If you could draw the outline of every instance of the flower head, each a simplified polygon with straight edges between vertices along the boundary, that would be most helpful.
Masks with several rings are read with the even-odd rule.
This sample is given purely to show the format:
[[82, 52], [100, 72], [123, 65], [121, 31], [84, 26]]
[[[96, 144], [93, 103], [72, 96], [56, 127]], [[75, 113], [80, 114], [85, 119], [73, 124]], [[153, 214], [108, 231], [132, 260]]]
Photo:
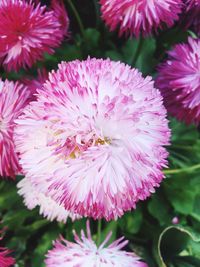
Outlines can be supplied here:
[[0, 7], [0, 56], [4, 66], [9, 70], [17, 70], [21, 67], [30, 67], [38, 60], [42, 59], [44, 53], [53, 53], [53, 48], [58, 47], [63, 39], [63, 28], [54, 11], [47, 11], [45, 6], [40, 6], [40, 4], [35, 4], [31, 1], [20, 0], [2, 0]]
[[196, 34], [200, 35], [200, 0], [186, 0], [184, 13], [183, 14], [182, 19], [182, 23], [186, 29], [190, 27], [196, 32]]
[[69, 267], [79, 266], [82, 267], [98, 267], [96, 266], [109, 267], [111, 266], [116, 267], [147, 267], [147, 263], [141, 262], [139, 257], [132, 252], [128, 252], [120, 250], [127, 245], [128, 241], [124, 240], [124, 237], [121, 238], [115, 241], [111, 244], [109, 246], [105, 247], [108, 242], [110, 238], [112, 233], [109, 233], [104, 242], [98, 247], [96, 245], [92, 239], [88, 221], [87, 224], [87, 237], [82, 230], [81, 233], [81, 238], [74, 232], [75, 243], [70, 242], [62, 238], [54, 242], [54, 248], [48, 252], [46, 261], [45, 262], [47, 267], [58, 267], [56, 266]]
[[191, 7], [192, 8], [196, 7], [200, 5], [200, 0], [184, 0], [186, 1], [185, 6], [186, 4], [186, 8], [188, 11]]
[[63, 0], [52, 0], [51, 3], [52, 10], [54, 11], [54, 15], [55, 15], [60, 24], [60, 27], [62, 31], [64, 36], [68, 36], [69, 34], [68, 30], [69, 28], [69, 19], [65, 6], [63, 2]]
[[20, 161], [26, 176], [40, 191], [53, 198], [59, 203], [63, 203], [66, 209], [83, 216], [91, 216], [95, 218], [104, 217], [108, 220], [123, 215], [124, 211], [134, 208], [137, 201], [142, 200], [149, 196], [159, 184], [163, 178], [162, 168], [166, 166], [167, 151], [163, 146], [169, 144], [169, 138], [170, 134], [166, 117], [166, 111], [162, 103], [162, 98], [159, 91], [154, 88], [152, 79], [148, 77], [144, 79], [137, 70], [121, 63], [108, 60], [89, 59], [81, 62], [77, 60], [69, 63], [61, 63], [57, 72], [52, 72], [43, 86], [43, 90], [38, 90], [37, 101], [30, 104], [26, 109], [23, 116], [19, 119], [15, 137], [17, 149], [20, 155]]
[[38, 74], [37, 78], [27, 77], [26, 78], [22, 80], [22, 83], [26, 85], [29, 89], [30, 91], [31, 89], [32, 94], [35, 94], [37, 90], [38, 89], [40, 88], [41, 89], [44, 83], [48, 78], [48, 71], [44, 68], [40, 69], [37, 70]]
[[40, 214], [47, 218], [47, 219], [51, 221], [56, 220], [60, 222], [66, 222], [67, 218], [69, 217], [73, 220], [80, 218], [80, 216], [71, 213], [65, 209], [63, 204], [60, 205], [56, 203], [53, 199], [38, 191], [37, 189], [28, 179], [24, 178], [17, 185], [19, 189], [18, 193], [24, 197], [24, 202], [27, 207], [27, 208], [31, 210], [37, 206], [41, 207], [40, 208]]
[[12, 82], [7, 80], [4, 83], [0, 78], [0, 152], [1, 150], [0, 157], [0, 176], [6, 176], [13, 177], [20, 171], [20, 167], [18, 161], [17, 152], [16, 154], [14, 144], [13, 137], [13, 133], [15, 126], [15, 120], [22, 112], [22, 110], [31, 98], [31, 91], [25, 86], [21, 84]]
[[[3, 267], [9, 267], [13, 266], [13, 265], [15, 262], [14, 258], [13, 258], [10, 256], [8, 255], [12, 252], [6, 248], [2, 247], [0, 247], [0, 266]], [[2, 234], [4, 231], [5, 230], [1, 230], [0, 233]], [[2, 237], [0, 237], [0, 240], [2, 240]]]
[[15, 261], [12, 257], [9, 256], [10, 252], [10, 251], [5, 248], [0, 247], [0, 266], [3, 267], [9, 267], [14, 266], [12, 265], [16, 262]]
[[199, 124], [200, 120], [200, 41], [195, 39], [189, 38], [188, 43], [186, 44], [179, 44], [174, 47], [168, 54], [168, 60], [160, 65], [158, 69], [158, 76], [156, 82], [156, 86], [160, 89], [162, 94], [164, 98], [164, 102], [169, 112], [178, 119], [183, 121], [187, 123], [192, 123]]
[[156, 31], [164, 25], [171, 27], [174, 23], [179, 17], [179, 13], [181, 12], [182, 2], [181, 0], [139, 0], [100, 0], [101, 6], [102, 16], [106, 23], [112, 31], [119, 27], [119, 34], [121, 35], [125, 33], [127, 35], [135, 35], [138, 37], [141, 33], [144, 35], [150, 34], [152, 31]]

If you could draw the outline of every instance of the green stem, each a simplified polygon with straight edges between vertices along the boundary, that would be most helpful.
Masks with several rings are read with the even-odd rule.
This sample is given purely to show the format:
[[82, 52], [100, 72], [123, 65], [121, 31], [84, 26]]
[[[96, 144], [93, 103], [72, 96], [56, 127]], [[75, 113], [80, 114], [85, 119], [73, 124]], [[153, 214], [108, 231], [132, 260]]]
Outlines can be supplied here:
[[79, 13], [78, 13], [76, 8], [71, 0], [67, 0], [75, 16], [79, 26], [82, 36], [85, 38], [85, 32], [83, 24], [79, 15]]
[[200, 169], [200, 164], [195, 164], [197, 165], [193, 165], [193, 166], [180, 169], [174, 169], [164, 170], [164, 174], [177, 174], [187, 172], [192, 172], [196, 170]]
[[139, 37], [138, 44], [133, 58], [131, 64], [133, 66], [135, 66], [137, 62], [140, 55], [141, 51], [143, 47], [144, 41], [143, 43], [144, 39], [141, 37]]
[[102, 220], [98, 220], [98, 224], [97, 235], [97, 245], [98, 247], [101, 243], [101, 234]]
[[98, 28], [100, 21], [100, 16], [99, 5], [97, 1], [98, 0], [93, 0], [94, 5], [96, 13], [96, 25]]

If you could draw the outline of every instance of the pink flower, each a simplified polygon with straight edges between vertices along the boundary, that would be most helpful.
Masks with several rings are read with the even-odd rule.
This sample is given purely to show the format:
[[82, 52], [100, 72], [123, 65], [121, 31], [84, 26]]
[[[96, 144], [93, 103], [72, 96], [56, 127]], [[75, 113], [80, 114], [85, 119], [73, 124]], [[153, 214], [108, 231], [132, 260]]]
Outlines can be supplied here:
[[135, 35], [138, 37], [142, 32], [142, 35], [147, 35], [154, 31], [163, 28], [163, 24], [169, 27], [173, 26], [174, 22], [179, 18], [179, 13], [181, 12], [182, 4], [182, 0], [139, 0], [100, 0], [102, 15], [102, 17], [106, 23], [109, 27], [111, 31], [116, 30], [114, 29], [119, 28], [119, 34], [121, 35], [125, 33], [127, 35]]
[[98, 247], [96, 245], [92, 239], [88, 221], [87, 224], [87, 235], [86, 237], [82, 229], [81, 234], [81, 239], [74, 231], [75, 244], [62, 238], [54, 242], [54, 248], [48, 252], [47, 257], [45, 261], [47, 267], [55, 267], [59, 266], [66, 267], [96, 267], [100, 266], [105, 267], [148, 267], [145, 263], [140, 261], [140, 259], [137, 255], [132, 252], [128, 252], [120, 250], [127, 245], [128, 241], [124, 240], [124, 237], [121, 238], [115, 241], [111, 244], [109, 246], [105, 247], [111, 237], [112, 233], [110, 232], [103, 243]]
[[186, 4], [185, 2], [186, 8], [188, 11], [191, 7], [192, 8], [196, 7], [200, 5], [200, 0], [185, 0]]
[[23, 116], [18, 120], [15, 139], [17, 148], [26, 177], [37, 187], [39, 191], [55, 199], [59, 204], [63, 203], [66, 209], [83, 216], [91, 216], [95, 218], [104, 217], [108, 220], [122, 216], [124, 212], [134, 207], [137, 201], [146, 199], [155, 189], [163, 179], [162, 169], [167, 163], [166, 158], [168, 154], [163, 146], [168, 145], [170, 134], [166, 117], [166, 111], [162, 103], [162, 98], [158, 90], [154, 88], [151, 77], [143, 78], [139, 71], [121, 63], [108, 60], [89, 59], [81, 62], [77, 60], [69, 63], [64, 62], [59, 65], [59, 70], [51, 73], [42, 90], [38, 90], [37, 102], [32, 102], [25, 111]]
[[33, 79], [32, 77], [26, 77], [26, 78], [22, 80], [22, 83], [26, 85], [29, 89], [30, 91], [31, 89], [32, 94], [35, 94], [37, 90], [37, 89], [42, 88], [43, 84], [48, 78], [48, 73], [46, 69], [44, 68], [40, 69], [38, 69], [38, 77]]
[[6, 176], [13, 177], [20, 171], [20, 167], [18, 162], [18, 158], [15, 150], [13, 138], [13, 133], [15, 126], [15, 119], [21, 114], [23, 109], [30, 99], [32, 93], [24, 85], [17, 83], [11, 82], [7, 80], [4, 83], [0, 78], [0, 153], [0, 176]]
[[3, 64], [7, 70], [17, 70], [21, 67], [30, 67], [38, 60], [43, 58], [44, 53], [53, 53], [53, 48], [57, 47], [60, 45], [63, 38], [63, 27], [58, 19], [56, 14], [52, 11], [47, 11], [45, 6], [40, 6], [40, 4], [35, 4], [31, 1], [20, 0], [2, 0], [0, 7], [0, 56]]
[[199, 35], [200, 35], [200, 0], [186, 0], [185, 7], [185, 9], [182, 20], [182, 23], [186, 29], [190, 27]]
[[10, 251], [5, 248], [0, 247], [0, 266], [3, 267], [9, 267], [14, 266], [12, 265], [16, 262], [15, 261], [12, 257], [9, 256], [10, 252]]
[[68, 30], [69, 28], [69, 20], [67, 12], [65, 6], [63, 2], [63, 0], [52, 0], [51, 3], [52, 10], [53, 10], [56, 17], [60, 24], [60, 26], [64, 36], [68, 36], [69, 34]]
[[172, 223], [173, 224], [179, 224], [179, 219], [176, 215], [174, 218], [173, 216]]
[[57, 204], [54, 200], [44, 194], [40, 193], [31, 183], [28, 179], [24, 178], [19, 182], [17, 186], [19, 189], [18, 193], [24, 197], [24, 202], [27, 207], [27, 208], [31, 210], [37, 206], [41, 207], [40, 208], [40, 214], [47, 218], [47, 219], [51, 221], [56, 220], [60, 222], [66, 222], [67, 218], [69, 217], [73, 220], [78, 219], [81, 217], [80, 216], [73, 214], [66, 210], [62, 204], [61, 205]]
[[170, 114], [178, 119], [187, 123], [192, 123], [199, 124], [200, 120], [200, 41], [195, 39], [189, 38], [187, 44], [179, 44], [174, 47], [172, 51], [168, 52], [168, 60], [159, 66], [158, 71], [158, 76], [156, 82], [156, 86], [160, 89], [162, 94], [164, 98], [165, 104]]
[[[2, 247], [0, 247], [0, 266], [3, 267], [9, 267], [14, 266], [12, 265], [16, 262], [15, 261], [11, 256], [8, 255], [12, 252], [6, 248]], [[4, 229], [0, 231], [1, 235], [4, 231]], [[4, 238], [0, 237], [0, 241], [1, 240]]]

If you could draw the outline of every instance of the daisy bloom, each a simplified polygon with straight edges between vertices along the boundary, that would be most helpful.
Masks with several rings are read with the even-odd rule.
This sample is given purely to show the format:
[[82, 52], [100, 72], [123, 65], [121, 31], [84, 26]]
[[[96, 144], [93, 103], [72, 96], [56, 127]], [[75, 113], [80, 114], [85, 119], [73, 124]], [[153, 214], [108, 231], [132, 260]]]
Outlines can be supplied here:
[[68, 63], [64, 62], [59, 65], [58, 71], [49, 74], [49, 79], [44, 83], [43, 88], [38, 90], [37, 102], [33, 102], [26, 108], [24, 113], [17, 121], [18, 126], [15, 132], [15, 143], [20, 156], [20, 161], [26, 176], [37, 187], [40, 192], [52, 197], [59, 204], [63, 203], [66, 209], [83, 216], [91, 216], [96, 219], [104, 217], [108, 220], [122, 216], [125, 211], [135, 208], [135, 203], [139, 200], [144, 200], [155, 191], [154, 187], [158, 187], [164, 176], [162, 170], [167, 164], [166, 158], [168, 154], [163, 146], [168, 145], [170, 133], [160, 92], [155, 88], [151, 77], [143, 78], [140, 72], [123, 63], [106, 60], [89, 58], [85, 61], [76, 60]]
[[192, 8], [196, 7], [200, 5], [200, 0], [184, 0], [186, 1], [185, 6], [186, 4], [186, 8], [188, 11], [191, 7]]
[[149, 35], [152, 31], [156, 31], [163, 28], [163, 24], [169, 27], [173, 26], [174, 22], [179, 19], [179, 13], [181, 12], [182, 4], [182, 0], [130, 0], [100, 0], [101, 7], [102, 17], [110, 29], [112, 31], [119, 28], [119, 34], [120, 36], [125, 33], [127, 35], [135, 35], [137, 38], [140, 34], [145, 35]]
[[88, 221], [87, 224], [87, 237], [82, 229], [81, 234], [81, 238], [74, 232], [75, 243], [66, 240], [61, 237], [60, 239], [54, 242], [54, 249], [50, 250], [46, 256], [47, 258], [45, 261], [47, 267], [55, 267], [59, 266], [66, 267], [104, 267], [147, 267], [146, 263], [140, 261], [140, 259], [135, 253], [123, 251], [122, 248], [126, 246], [128, 242], [123, 237], [113, 242], [113, 243], [106, 247], [107, 242], [108, 243], [112, 233], [110, 232], [103, 243], [98, 247], [97, 246], [92, 239]]
[[16, 262], [15, 261], [12, 257], [9, 256], [10, 252], [10, 251], [5, 248], [0, 247], [0, 266], [3, 267], [9, 267], [14, 266], [12, 265]]
[[17, 82], [16, 83], [6, 80], [5, 82], [0, 79], [0, 152], [1, 150], [0, 157], [0, 176], [8, 176], [14, 178], [15, 174], [18, 174], [20, 170], [20, 166], [19, 166], [17, 154], [15, 150], [13, 138], [13, 133], [15, 126], [15, 120], [22, 112], [22, 110], [29, 101], [31, 97], [31, 93], [29, 89], [25, 86]]
[[60, 27], [62, 31], [64, 36], [68, 36], [69, 34], [68, 30], [69, 28], [69, 19], [65, 6], [63, 2], [63, 0], [52, 0], [51, 3], [51, 7], [54, 12], [54, 14], [59, 22], [60, 23]]
[[185, 8], [182, 20], [182, 23], [186, 29], [190, 27], [194, 30], [197, 35], [200, 35], [200, 0], [186, 0], [185, 4]]
[[27, 208], [31, 210], [37, 206], [41, 207], [40, 208], [40, 214], [47, 218], [47, 219], [51, 221], [56, 220], [60, 222], [66, 222], [67, 218], [69, 217], [73, 220], [80, 218], [81, 217], [72, 213], [71, 213], [64, 208], [63, 204], [59, 205], [52, 199], [39, 192], [38, 191], [35, 187], [35, 186], [31, 184], [30, 180], [24, 178], [16, 185], [19, 189], [18, 193], [24, 197], [24, 202], [27, 207]]
[[[8, 255], [12, 252], [6, 248], [2, 247], [0, 247], [0, 266], [3, 267], [9, 267], [13, 266], [13, 265], [15, 262], [14, 258], [13, 258], [10, 256]], [[2, 234], [4, 231], [5, 230], [1, 230], [0, 233]], [[4, 238], [0, 237], [0, 241], [1, 240]]]
[[39, 68], [37, 72], [38, 74], [37, 78], [35, 78], [29, 77], [22, 80], [22, 83], [26, 85], [29, 89], [30, 91], [31, 89], [32, 94], [35, 94], [37, 89], [42, 88], [43, 84], [48, 78], [48, 73], [46, 69], [44, 68], [40, 69]]
[[57, 16], [53, 11], [47, 11], [46, 7], [39, 4], [34, 4], [34, 1], [16, 0], [2, 0], [0, 7], [0, 53], [1, 61], [8, 71], [13, 70], [17, 70], [21, 67], [30, 67], [38, 60], [43, 58], [44, 53], [54, 53], [54, 48], [60, 45], [63, 38], [63, 29]]
[[194, 123], [198, 125], [200, 121], [200, 75], [199, 77], [200, 69], [200, 41], [196, 39], [189, 38], [188, 43], [176, 45], [172, 50], [168, 52], [168, 57], [167, 61], [161, 64], [158, 68], [158, 76], [156, 82], [156, 86], [160, 89], [162, 94], [164, 98], [164, 102], [167, 108], [171, 115], [176, 117], [179, 120], [186, 122], [187, 124]]

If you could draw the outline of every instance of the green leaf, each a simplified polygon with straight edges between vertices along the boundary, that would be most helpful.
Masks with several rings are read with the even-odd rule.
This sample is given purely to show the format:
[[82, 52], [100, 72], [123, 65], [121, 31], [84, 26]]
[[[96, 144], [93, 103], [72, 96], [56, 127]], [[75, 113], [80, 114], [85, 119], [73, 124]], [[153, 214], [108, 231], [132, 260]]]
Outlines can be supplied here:
[[151, 215], [159, 221], [160, 225], [162, 225], [162, 226], [170, 223], [171, 222], [171, 218], [169, 215], [170, 207], [168, 204], [167, 200], [163, 198], [161, 193], [158, 192], [152, 196], [148, 204], [148, 209]]
[[100, 38], [100, 32], [93, 28], [89, 28], [85, 30], [85, 35], [87, 43], [89, 43], [91, 47], [94, 47], [92, 48], [98, 47], [99, 42]]
[[178, 175], [173, 177], [175, 178], [168, 179], [166, 180], [164, 184], [163, 184], [166, 196], [168, 200], [172, 205], [174, 207], [175, 211], [185, 215], [192, 215], [195, 213], [199, 213], [196, 207], [199, 194], [200, 194], [200, 187], [195, 185], [193, 181], [194, 178], [191, 178], [191, 176], [185, 174], [183, 175]]
[[110, 58], [112, 60], [117, 61], [121, 61], [122, 59], [122, 55], [118, 52], [114, 50], [108, 50], [110, 51], [106, 51], [105, 56], [106, 58]]
[[140, 208], [138, 207], [137, 209], [131, 212], [126, 213], [122, 218], [118, 220], [118, 223], [123, 232], [130, 234], [135, 234], [140, 230], [142, 219], [142, 213]]
[[154, 53], [155, 53], [156, 45], [155, 39], [151, 37], [144, 39], [142, 49], [142, 51], [141, 51], [135, 66], [137, 68], [144, 74], [152, 74], [155, 66], [156, 65], [156, 61]]

